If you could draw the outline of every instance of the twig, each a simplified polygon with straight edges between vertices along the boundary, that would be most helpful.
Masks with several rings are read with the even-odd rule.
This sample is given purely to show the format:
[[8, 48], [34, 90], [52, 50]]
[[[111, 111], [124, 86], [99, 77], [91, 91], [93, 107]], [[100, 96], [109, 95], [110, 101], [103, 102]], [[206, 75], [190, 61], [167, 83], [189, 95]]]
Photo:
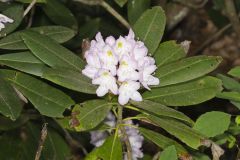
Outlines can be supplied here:
[[128, 160], [132, 160], [132, 148], [127, 134], [126, 133], [125, 127], [120, 125], [122, 124], [123, 121], [122, 118], [123, 106], [119, 105], [118, 108], [118, 122], [117, 122], [118, 124], [122, 134], [123, 134], [123, 139], [125, 143], [127, 150], [127, 158]]
[[75, 147], [80, 148], [83, 152], [84, 155], [87, 155], [88, 153], [86, 149], [85, 149], [83, 145], [73, 138], [72, 137], [70, 133], [69, 133], [67, 129], [63, 128], [58, 122], [56, 119], [53, 119], [58, 125], [62, 130], [64, 132], [65, 138], [69, 145]]
[[121, 23], [127, 28], [129, 29], [130, 27], [129, 23], [115, 10], [106, 2], [103, 0], [76, 0], [74, 1], [80, 2], [87, 5], [99, 5], [106, 9], [110, 14], [111, 14]]
[[34, 15], [35, 11], [35, 7], [33, 7], [30, 14], [29, 21], [27, 27], [28, 28], [30, 28], [32, 25]]
[[23, 14], [23, 17], [25, 17], [33, 7], [36, 3], [38, 1], [36, 0], [32, 0], [32, 1], [29, 5], [25, 10]]
[[67, 141], [71, 146], [75, 146], [79, 148], [81, 148], [81, 150], [82, 150], [84, 155], [87, 155], [88, 153], [86, 149], [82, 146], [83, 145], [77, 142], [77, 141], [73, 139], [69, 132], [64, 128], [61, 129], [64, 131], [65, 135], [65, 137]]
[[199, 47], [195, 50], [193, 54], [195, 55], [196, 54], [203, 50], [204, 48], [210, 44], [219, 37], [227, 30], [233, 25], [231, 24], [229, 24], [225, 26], [221, 29], [212, 35], [205, 41], [203, 41], [205, 42], [201, 44], [200, 47]]
[[191, 1], [187, 0], [174, 0], [174, 2], [176, 2], [186, 6], [190, 8], [197, 9], [204, 7], [205, 5], [208, 1], [209, 0], [201, 0], [203, 1], [199, 4], [193, 4]]
[[47, 123], [45, 123], [44, 122], [43, 127], [41, 131], [41, 135], [38, 148], [35, 156], [35, 160], [39, 160], [40, 158], [44, 143], [46, 139], [47, 135]]
[[228, 18], [230, 21], [238, 37], [239, 39], [240, 37], [240, 23], [237, 13], [234, 2], [233, 0], [225, 0], [225, 7]]

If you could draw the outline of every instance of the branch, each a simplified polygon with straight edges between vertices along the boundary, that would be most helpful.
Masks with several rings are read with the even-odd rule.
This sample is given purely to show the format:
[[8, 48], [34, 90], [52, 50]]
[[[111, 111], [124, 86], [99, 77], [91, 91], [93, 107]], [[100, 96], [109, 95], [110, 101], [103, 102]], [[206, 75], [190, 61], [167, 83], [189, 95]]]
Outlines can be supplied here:
[[227, 14], [228, 18], [230, 21], [239, 39], [240, 37], [240, 23], [237, 13], [234, 2], [233, 0], [225, 0], [225, 4], [226, 8], [225, 7]]
[[46, 139], [47, 135], [47, 123], [45, 123], [44, 122], [43, 127], [41, 131], [41, 135], [38, 148], [35, 156], [35, 160], [39, 160], [40, 158], [44, 143]]
[[23, 17], [25, 17], [33, 7], [36, 3], [38, 1], [36, 0], [32, 0], [32, 1], [29, 5], [25, 10], [23, 14]]
[[186, 6], [190, 8], [197, 9], [199, 9], [205, 6], [205, 4], [209, 1], [207, 0], [201, 0], [203, 1], [199, 4], [195, 4], [188, 0], [174, 0], [174, 2], [176, 2]]
[[106, 2], [103, 0], [74, 0], [74, 1], [82, 3], [88, 5], [99, 5], [106, 9], [111, 15], [112, 15], [122, 24], [128, 29], [130, 28], [130, 26], [128, 22], [113, 8]]
[[118, 124], [122, 134], [123, 134], [123, 139], [125, 143], [127, 150], [127, 158], [128, 160], [132, 160], [132, 148], [127, 134], [126, 133], [125, 127], [120, 125], [122, 124], [123, 121], [122, 118], [123, 106], [119, 105], [118, 106], [118, 120], [117, 124]]

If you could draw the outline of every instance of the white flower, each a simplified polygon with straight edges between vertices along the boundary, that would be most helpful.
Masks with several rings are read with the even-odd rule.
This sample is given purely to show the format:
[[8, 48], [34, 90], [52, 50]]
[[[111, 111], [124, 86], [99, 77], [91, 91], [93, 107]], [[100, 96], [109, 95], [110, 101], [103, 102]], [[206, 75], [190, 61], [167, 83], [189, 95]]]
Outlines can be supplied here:
[[145, 88], [149, 90], [151, 89], [147, 86], [149, 85], [158, 85], [159, 83], [159, 79], [151, 75], [156, 69], [157, 67], [155, 65], [151, 65], [146, 67], [143, 69], [144, 70], [140, 72], [140, 81]]
[[138, 91], [136, 91], [140, 88], [140, 84], [139, 82], [131, 81], [126, 81], [128, 82], [123, 82], [120, 87], [119, 89], [119, 93], [118, 102], [122, 105], [123, 105], [127, 104], [130, 99], [136, 101], [142, 101], [142, 97]]
[[[144, 137], [140, 135], [139, 130], [137, 128], [129, 126], [127, 126], [125, 127], [126, 133], [128, 136], [129, 140], [132, 150], [132, 158], [133, 160], [137, 160], [137, 158], [143, 158], [143, 151], [142, 153], [141, 148], [143, 143]], [[130, 120], [126, 121], [123, 123], [130, 125], [134, 125], [132, 121]], [[124, 159], [127, 160], [127, 156], [125, 153]]]
[[92, 40], [90, 48], [86, 51], [84, 56], [87, 62], [86, 67], [82, 71], [83, 74], [92, 79], [92, 83], [100, 86], [96, 89], [97, 96], [103, 96], [110, 92], [116, 95], [120, 94], [118, 98], [119, 103], [123, 105], [128, 103], [129, 99], [136, 101], [142, 101], [142, 97], [138, 91], [140, 88], [140, 84], [145, 88], [150, 90], [150, 85], [159, 85], [159, 79], [152, 75], [157, 68], [155, 64], [155, 61], [152, 57], [148, 56], [148, 50], [144, 43], [140, 41], [136, 41], [134, 33], [130, 28], [128, 36], [120, 36], [117, 40], [112, 36], [108, 37], [104, 40], [100, 32], [96, 34], [95, 40]]
[[[127, 126], [125, 126], [126, 133], [130, 143], [132, 150], [132, 158], [133, 160], [137, 160], [139, 158], [143, 158], [143, 153], [141, 149], [143, 143], [144, 137], [140, 135], [138, 128], [137, 130], [137, 125], [134, 125], [132, 121], [133, 120], [128, 120], [123, 122], [125, 123], [123, 124], [127, 124]], [[90, 143], [94, 145], [96, 147], [100, 147], [105, 141], [111, 131], [110, 130], [108, 131], [92, 131], [90, 132], [91, 136], [91, 140]], [[105, 124], [111, 127], [115, 127], [116, 125], [116, 119], [114, 115], [110, 112], [104, 121]], [[127, 160], [127, 155], [125, 152], [124, 156], [124, 160]], [[120, 129], [119, 132], [121, 133]], [[124, 139], [121, 140], [124, 141]]]
[[[91, 138], [90, 143], [94, 145], [96, 147], [98, 147], [102, 145], [105, 141], [109, 134], [107, 133], [110, 132], [112, 131], [110, 129], [108, 132], [106, 131], [92, 131], [90, 132]], [[111, 127], [115, 127], [116, 125], [116, 119], [114, 115], [110, 112], [109, 113], [105, 119], [104, 122], [105, 124]]]
[[90, 131], [91, 139], [90, 143], [97, 147], [101, 146], [105, 141], [105, 140], [108, 136], [107, 132], [103, 131], [92, 131], [91, 133]]
[[118, 77], [118, 81], [122, 82], [127, 81], [134, 80], [132, 81], [137, 81], [139, 78], [139, 73], [136, 71], [137, 67], [137, 63], [133, 60], [132, 60], [130, 56], [123, 56], [123, 57], [120, 62], [118, 71], [117, 72]]
[[110, 71], [113, 75], [116, 75], [116, 67], [118, 63], [118, 59], [113, 50], [109, 45], [105, 45], [103, 49], [103, 52], [99, 54], [101, 61], [102, 59], [103, 64], [103, 68]]
[[99, 76], [97, 78], [93, 79], [92, 83], [95, 84], [99, 85], [98, 89], [96, 91], [97, 95], [101, 97], [102, 96], [103, 96], [109, 92], [110, 90], [113, 94], [117, 95], [118, 93], [118, 86], [117, 86], [115, 77], [108, 71], [106, 70], [100, 70], [98, 74]]
[[5, 29], [5, 23], [13, 23], [14, 21], [14, 20], [9, 18], [6, 16], [2, 14], [0, 14], [0, 32], [4, 27]]

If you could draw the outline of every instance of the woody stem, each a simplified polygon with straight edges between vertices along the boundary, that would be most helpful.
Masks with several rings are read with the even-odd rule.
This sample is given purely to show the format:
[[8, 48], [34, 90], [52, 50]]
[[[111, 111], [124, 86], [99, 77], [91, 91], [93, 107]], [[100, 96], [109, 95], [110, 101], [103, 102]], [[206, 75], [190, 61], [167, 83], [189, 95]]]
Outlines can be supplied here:
[[122, 118], [123, 110], [123, 106], [119, 105], [118, 106], [118, 118], [117, 116], [118, 120], [117, 123], [118, 123], [123, 139], [124, 142], [126, 146], [127, 152], [127, 158], [128, 160], [132, 160], [132, 150], [130, 142], [127, 134], [126, 133], [125, 127], [122, 125], [120, 124], [123, 124], [123, 116]]

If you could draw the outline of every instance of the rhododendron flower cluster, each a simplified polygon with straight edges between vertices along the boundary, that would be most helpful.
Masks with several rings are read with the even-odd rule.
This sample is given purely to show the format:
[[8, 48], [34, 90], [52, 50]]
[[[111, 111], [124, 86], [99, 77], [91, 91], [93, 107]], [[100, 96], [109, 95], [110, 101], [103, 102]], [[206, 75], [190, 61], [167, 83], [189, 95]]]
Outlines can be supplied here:
[[8, 23], [12, 23], [15, 21], [2, 14], [0, 14], [0, 32], [4, 27], [5, 29], [5, 24]]
[[141, 85], [146, 88], [150, 90], [149, 85], [158, 85], [160, 80], [152, 75], [156, 69], [155, 61], [152, 57], [148, 56], [148, 50], [143, 42], [134, 40], [135, 36], [132, 30], [130, 30], [128, 35], [124, 37], [120, 36], [117, 40], [112, 36], [108, 37], [104, 40], [100, 32], [96, 34], [96, 40], [92, 40], [89, 50], [86, 51], [84, 56], [86, 57], [87, 64], [84, 70], [82, 70], [82, 73], [92, 79], [92, 83], [99, 86], [96, 92], [98, 96], [103, 96], [109, 92], [115, 95], [119, 95], [118, 100], [121, 105], [127, 104], [130, 99], [136, 101], [142, 101], [142, 97], [138, 91], [140, 89]]
[[[144, 139], [144, 137], [140, 135], [139, 130], [138, 130], [136, 125], [133, 124], [132, 120], [126, 120], [128, 121], [124, 121], [126, 133], [130, 143], [132, 151], [132, 158], [133, 160], [137, 160], [137, 158], [143, 158], [143, 153], [141, 149]], [[91, 140], [90, 143], [97, 147], [100, 147], [105, 141], [109, 134], [107, 131], [94, 131], [90, 132], [91, 136]], [[115, 127], [116, 125], [116, 119], [114, 115], [110, 112], [104, 121], [105, 124], [111, 127]], [[127, 160], [127, 154], [124, 154], [124, 159]], [[120, 129], [119, 132], [121, 132]]]

